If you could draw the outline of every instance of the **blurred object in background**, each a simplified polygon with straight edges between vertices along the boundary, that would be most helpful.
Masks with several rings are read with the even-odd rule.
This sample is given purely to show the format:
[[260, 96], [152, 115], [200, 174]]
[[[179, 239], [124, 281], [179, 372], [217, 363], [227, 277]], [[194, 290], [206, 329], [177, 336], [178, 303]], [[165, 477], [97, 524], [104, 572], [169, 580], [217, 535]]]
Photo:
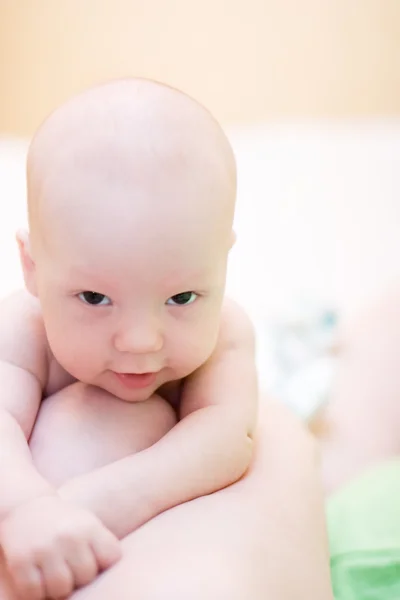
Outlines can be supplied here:
[[303, 0], [204, 0], [200, 4], [183, 0], [84, 0], [43, 0], [36, 2], [1, 0], [0, 7], [0, 232], [1, 296], [22, 284], [14, 238], [15, 229], [26, 222], [25, 203], [24, 158], [29, 137], [49, 112], [76, 92], [110, 78], [132, 76], [155, 78], [186, 91], [208, 107], [227, 129], [237, 156], [239, 175], [238, 207], [235, 224], [239, 239], [231, 254], [227, 291], [246, 307], [256, 324], [261, 385], [290, 404], [302, 415], [311, 413], [327, 398], [335, 362], [330, 350], [336, 319], [345, 319], [396, 279], [400, 279], [400, 4], [397, 0]]
[[294, 314], [286, 316], [284, 320], [277, 320], [270, 328], [267, 337], [271, 342], [271, 354], [275, 369], [270, 371], [276, 374], [269, 388], [275, 397], [279, 397], [302, 417], [309, 418], [315, 414], [322, 404], [328, 401], [336, 365], [335, 347], [336, 337], [337, 315], [334, 311], [311, 304], [307, 305], [296, 304]]

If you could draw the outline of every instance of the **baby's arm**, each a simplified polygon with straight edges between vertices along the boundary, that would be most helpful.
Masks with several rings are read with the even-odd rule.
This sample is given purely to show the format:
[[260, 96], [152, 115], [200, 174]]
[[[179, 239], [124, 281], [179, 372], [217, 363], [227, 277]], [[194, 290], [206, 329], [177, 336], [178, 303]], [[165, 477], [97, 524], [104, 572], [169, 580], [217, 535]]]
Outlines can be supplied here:
[[0, 521], [13, 508], [36, 497], [55, 492], [48, 482], [38, 473], [33, 464], [27, 442], [32, 431], [39, 408], [46, 376], [46, 358], [44, 342], [44, 332], [34, 301], [21, 292], [6, 299], [0, 304], [0, 475]]
[[184, 387], [181, 405], [181, 421], [157, 443], [148, 449], [68, 482], [61, 491], [65, 496], [93, 510], [116, 536], [123, 537], [136, 528], [156, 515], [174, 506], [225, 487], [239, 479], [248, 467], [252, 452], [252, 437], [256, 421], [258, 394], [255, 362], [253, 329], [247, 317], [240, 308], [232, 304], [227, 308], [221, 327], [219, 343], [211, 359], [187, 380]]
[[33, 464], [27, 440], [31, 434], [39, 408], [47, 376], [46, 338], [40, 313], [34, 299], [22, 292], [0, 303], [0, 544], [18, 595], [22, 598], [55, 598], [68, 596], [76, 586], [84, 585], [92, 580], [100, 570], [107, 567], [120, 557], [116, 538], [91, 513], [64, 502], [53, 487], [38, 473]]

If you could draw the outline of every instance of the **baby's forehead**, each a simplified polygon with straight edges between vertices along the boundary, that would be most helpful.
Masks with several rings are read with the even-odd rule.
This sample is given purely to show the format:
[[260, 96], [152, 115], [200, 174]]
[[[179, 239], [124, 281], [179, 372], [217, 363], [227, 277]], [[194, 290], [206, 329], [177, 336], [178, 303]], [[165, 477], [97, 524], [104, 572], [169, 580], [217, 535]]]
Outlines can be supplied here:
[[49, 236], [89, 239], [98, 245], [105, 239], [118, 245], [142, 248], [157, 241], [169, 247], [190, 247], [210, 243], [214, 235], [221, 235], [231, 227], [230, 211], [225, 210], [230, 201], [222, 196], [226, 193], [215, 186], [199, 173], [188, 173], [176, 174], [160, 171], [153, 175], [139, 171], [137, 175], [128, 173], [121, 175], [95, 169], [72, 173], [64, 179], [52, 173], [43, 191], [45, 200], [38, 220], [42, 229]]
[[97, 234], [91, 235], [81, 229], [69, 233], [65, 230], [47, 240], [45, 255], [53, 266], [51, 272], [63, 282], [73, 286], [93, 287], [111, 293], [123, 289], [131, 289], [137, 285], [150, 290], [154, 289], [179, 290], [188, 287], [206, 288], [213, 284], [223, 272], [226, 255], [220, 243], [214, 244], [209, 237], [195, 234], [191, 236], [181, 235], [177, 230], [174, 235], [169, 229], [139, 230], [132, 231], [130, 239], [125, 235], [130, 232], [116, 228], [112, 230], [98, 227]]
[[220, 229], [214, 226], [213, 221], [204, 219], [200, 222], [195, 219], [180, 219], [178, 214], [154, 216], [150, 211], [147, 215], [133, 216], [131, 221], [127, 215], [117, 216], [102, 212], [80, 221], [74, 218], [69, 220], [56, 217], [45, 224], [42, 230], [48, 250], [61, 257], [71, 256], [78, 257], [75, 261], [78, 265], [80, 256], [84, 263], [99, 264], [109, 264], [112, 268], [121, 262], [138, 262], [152, 264], [154, 268], [157, 263], [176, 265], [189, 262], [199, 269], [212, 260], [219, 246], [224, 247]]

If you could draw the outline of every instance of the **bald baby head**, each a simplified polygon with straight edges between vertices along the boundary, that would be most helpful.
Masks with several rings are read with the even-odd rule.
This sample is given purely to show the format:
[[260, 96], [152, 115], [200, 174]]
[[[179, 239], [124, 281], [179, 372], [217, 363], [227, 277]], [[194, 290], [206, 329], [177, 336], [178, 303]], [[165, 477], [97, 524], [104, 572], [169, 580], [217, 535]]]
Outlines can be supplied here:
[[87, 91], [69, 101], [50, 116], [41, 127], [32, 141], [28, 157], [28, 207], [32, 242], [34, 246], [42, 239], [59, 235], [58, 228], [75, 230], [79, 225], [96, 236], [105, 225], [113, 235], [116, 226], [130, 229], [148, 227], [165, 230], [173, 218], [188, 228], [191, 221], [195, 228], [203, 228], [206, 235], [227, 236], [232, 226], [236, 186], [235, 162], [231, 148], [221, 128], [206, 109], [184, 94], [166, 86], [150, 81], [133, 79], [112, 82]]

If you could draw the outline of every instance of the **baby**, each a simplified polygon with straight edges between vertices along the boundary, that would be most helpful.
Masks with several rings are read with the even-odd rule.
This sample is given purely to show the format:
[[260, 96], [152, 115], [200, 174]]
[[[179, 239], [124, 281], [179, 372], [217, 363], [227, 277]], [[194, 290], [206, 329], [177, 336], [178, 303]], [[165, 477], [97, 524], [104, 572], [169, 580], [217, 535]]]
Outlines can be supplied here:
[[28, 198], [29, 232], [17, 234], [26, 289], [5, 300], [0, 306], [0, 542], [15, 589], [23, 599], [64, 598], [118, 560], [120, 553], [119, 540], [164, 510], [228, 486], [242, 476], [250, 463], [258, 400], [253, 331], [248, 318], [238, 306], [224, 298], [227, 258], [235, 239], [232, 229], [236, 189], [236, 172], [233, 152], [220, 127], [207, 111], [183, 93], [144, 79], [108, 83], [81, 94], [54, 112], [35, 135], [28, 156]]

